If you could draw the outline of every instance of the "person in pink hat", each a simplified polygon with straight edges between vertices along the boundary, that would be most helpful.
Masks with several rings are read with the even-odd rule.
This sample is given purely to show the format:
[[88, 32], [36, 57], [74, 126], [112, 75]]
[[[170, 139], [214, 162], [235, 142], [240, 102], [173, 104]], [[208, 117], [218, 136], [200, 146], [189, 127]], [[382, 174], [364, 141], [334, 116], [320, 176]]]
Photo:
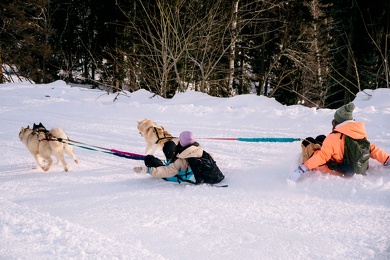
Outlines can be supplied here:
[[164, 162], [152, 155], [147, 155], [144, 160], [145, 166], [138, 167], [134, 167], [134, 172], [139, 173], [149, 173], [152, 177], [164, 179], [169, 181], [178, 182], [186, 181], [197, 184], [204, 183], [212, 183], [212, 184], [220, 182], [224, 177], [223, 175], [210, 155], [195, 141], [195, 137], [191, 131], [182, 131], [179, 136], [179, 142], [175, 149], [172, 160], [164, 164]]

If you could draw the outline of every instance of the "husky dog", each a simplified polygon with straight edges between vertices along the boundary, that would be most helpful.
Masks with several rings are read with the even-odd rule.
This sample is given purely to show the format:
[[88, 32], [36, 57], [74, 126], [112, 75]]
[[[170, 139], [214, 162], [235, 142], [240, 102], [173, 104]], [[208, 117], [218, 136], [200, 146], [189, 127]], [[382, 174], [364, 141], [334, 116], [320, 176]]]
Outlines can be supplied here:
[[137, 127], [139, 131], [139, 132], [144, 139], [146, 143], [145, 155], [146, 154], [150, 154], [154, 155], [156, 151], [160, 148], [163, 148], [165, 143], [171, 140], [177, 145], [178, 141], [178, 138], [173, 136], [161, 126], [159, 126], [154, 122], [148, 119], [143, 119], [145, 120], [137, 121], [138, 125]]
[[50, 132], [42, 125], [41, 121], [38, 125], [34, 123], [33, 125], [33, 129], [31, 130], [38, 132]]
[[[32, 130], [29, 126], [26, 128], [21, 128], [19, 135], [20, 140], [25, 145], [36, 160], [37, 164], [34, 168], [42, 168], [45, 172], [49, 170], [53, 162], [51, 156], [53, 156], [60, 162], [61, 162], [66, 172], [69, 170], [66, 162], [64, 158], [64, 153], [72, 157], [75, 163], [79, 163], [77, 159], [73, 152], [73, 147], [67, 143], [68, 138], [65, 132], [60, 128], [52, 128], [49, 132], [41, 123], [38, 125], [34, 125]], [[46, 165], [43, 165], [43, 159], [46, 163]]]

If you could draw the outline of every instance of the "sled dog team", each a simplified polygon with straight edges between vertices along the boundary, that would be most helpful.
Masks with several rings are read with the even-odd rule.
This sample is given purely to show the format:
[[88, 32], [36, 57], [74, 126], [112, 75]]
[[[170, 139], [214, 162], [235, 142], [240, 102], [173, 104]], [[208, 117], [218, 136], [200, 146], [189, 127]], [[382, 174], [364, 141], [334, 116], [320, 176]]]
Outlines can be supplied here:
[[[353, 121], [353, 111], [355, 107], [352, 102], [336, 110], [332, 124], [332, 131], [328, 136], [320, 135], [315, 138], [311, 137], [305, 138], [301, 144], [302, 152], [302, 163], [289, 175], [288, 179], [295, 182], [301, 179], [309, 172], [314, 170], [346, 177], [351, 176], [355, 173], [365, 174], [368, 167], [368, 159], [373, 158], [385, 166], [390, 166], [389, 154], [368, 141], [364, 123]], [[137, 128], [146, 143], [145, 152], [144, 166], [134, 167], [134, 171], [138, 173], [148, 173], [153, 177], [177, 182], [206, 183], [216, 184], [225, 179], [212, 157], [195, 140], [193, 133], [189, 131], [184, 131], [176, 138], [161, 126], [148, 119], [137, 121]], [[49, 170], [53, 162], [52, 156], [57, 159], [57, 163], [61, 162], [65, 172], [69, 170], [63, 154], [69, 155], [77, 164], [79, 162], [73, 152], [73, 146], [68, 143], [68, 137], [64, 130], [58, 127], [47, 130], [41, 123], [32, 127], [21, 128], [19, 138], [36, 160], [36, 168], [40, 168], [45, 171]], [[158, 149], [162, 149], [165, 156], [164, 161], [153, 156]]]

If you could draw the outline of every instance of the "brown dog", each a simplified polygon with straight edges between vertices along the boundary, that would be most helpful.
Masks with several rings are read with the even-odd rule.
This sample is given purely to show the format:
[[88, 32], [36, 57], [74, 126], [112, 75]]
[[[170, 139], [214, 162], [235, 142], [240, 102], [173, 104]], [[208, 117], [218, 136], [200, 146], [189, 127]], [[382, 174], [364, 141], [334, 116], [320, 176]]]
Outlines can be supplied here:
[[[66, 133], [60, 128], [54, 128], [49, 131], [45, 129], [37, 130], [30, 129], [29, 125], [26, 129], [22, 127], [19, 136], [20, 139], [34, 157], [37, 163], [36, 168], [42, 168], [45, 172], [49, 170], [51, 166], [53, 161], [51, 155], [58, 159], [57, 160], [61, 162], [66, 172], [69, 170], [66, 162], [64, 158], [64, 153], [72, 157], [75, 162], [78, 163], [77, 159], [73, 152], [73, 147], [67, 143], [68, 137]], [[43, 159], [46, 163], [46, 165], [43, 165]]]
[[137, 121], [138, 125], [137, 127], [139, 131], [139, 132], [144, 139], [146, 143], [145, 155], [146, 154], [150, 154], [154, 155], [157, 150], [158, 149], [163, 147], [166, 142], [171, 140], [175, 142], [176, 146], [178, 142], [178, 138], [174, 137], [167, 131], [161, 126], [159, 126], [154, 122], [148, 119], [143, 119], [145, 120]]

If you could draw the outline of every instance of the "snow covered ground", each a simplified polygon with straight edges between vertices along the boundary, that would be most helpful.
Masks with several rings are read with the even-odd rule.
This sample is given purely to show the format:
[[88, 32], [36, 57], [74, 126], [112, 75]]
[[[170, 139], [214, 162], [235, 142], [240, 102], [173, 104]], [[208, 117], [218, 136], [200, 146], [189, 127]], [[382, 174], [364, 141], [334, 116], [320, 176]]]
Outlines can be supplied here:
[[[294, 186], [288, 185], [285, 179], [298, 165], [300, 153], [300, 142], [284, 143], [257, 143], [200, 139], [211, 137], [294, 137], [302, 138], [330, 133], [334, 110], [281, 105], [274, 100], [253, 95], [244, 95], [231, 98], [217, 98], [196, 92], [179, 93], [172, 99], [164, 99], [143, 90], [120, 95], [114, 103], [116, 95], [88, 89], [68, 86], [62, 81], [44, 85], [17, 83], [0, 85], [0, 259], [390, 259], [390, 170], [373, 160], [367, 176], [356, 176], [349, 180], [315, 172]], [[61, 165], [54, 165], [49, 172], [33, 169], [34, 159], [18, 138], [19, 128], [41, 122], [48, 128], [61, 126], [73, 140], [97, 146], [142, 154], [146, 146], [136, 127], [138, 120], [148, 118], [163, 126], [175, 136], [184, 130], [191, 130], [205, 149], [213, 153], [220, 168], [227, 178], [223, 182], [228, 188], [176, 184], [154, 179], [147, 175], [133, 173], [132, 167], [143, 165], [142, 161], [131, 160], [96, 151], [75, 147], [75, 153], [79, 160], [77, 165], [68, 157], [70, 171], [65, 173]], [[369, 140], [390, 153], [390, 89], [377, 89], [359, 93], [355, 101], [355, 120], [366, 122]], [[156, 156], [164, 157], [159, 151]]]

